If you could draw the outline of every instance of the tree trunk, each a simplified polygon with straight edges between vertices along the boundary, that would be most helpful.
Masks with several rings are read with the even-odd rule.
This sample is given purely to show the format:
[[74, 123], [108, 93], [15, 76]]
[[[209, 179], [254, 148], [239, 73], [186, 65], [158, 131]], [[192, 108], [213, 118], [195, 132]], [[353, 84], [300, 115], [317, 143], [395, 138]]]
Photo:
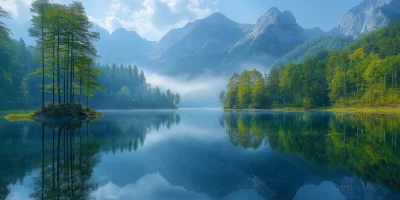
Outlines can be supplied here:
[[[53, 42], [52, 47], [52, 102], [54, 106], [55, 103], [55, 45]], [[53, 38], [54, 40], [54, 37]]]
[[66, 66], [65, 70], [66, 68], [66, 91], [65, 89], [66, 101], [67, 103], [70, 102], [69, 99], [69, 73], [68, 71], [70, 66], [70, 62], [69, 58], [70, 54], [70, 37], [68, 34], [67, 41], [68, 39], [67, 47], [67, 51], [66, 62], [67, 62]]
[[[63, 82], [64, 82], [63, 89], [63, 94], [64, 100], [63, 102], [65, 105], [66, 101], [66, 83], [67, 77], [66, 79], [67, 73], [67, 68], [65, 68], [66, 66], [64, 63], [64, 71], [63, 69], [64, 73]], [[66, 53], [65, 58], [67, 58], [67, 54]]]
[[346, 70], [344, 73], [344, 99], [343, 103], [345, 103], [346, 99], [346, 92], [347, 94], [346, 89]]
[[89, 110], [89, 101], [90, 87], [90, 66], [88, 66], [87, 81], [87, 93], [86, 91], [87, 95], [86, 93], [87, 99], [87, 107]]
[[44, 4], [42, 4], [41, 7], [41, 29], [42, 47], [41, 46], [42, 50], [42, 107], [46, 106], [45, 105], [44, 94], [44, 68], [45, 64], [44, 49]]
[[80, 78], [79, 76], [80, 80], [79, 97], [79, 103], [81, 103], [82, 89], [82, 72], [81, 71], [83, 70], [80, 70]]
[[357, 72], [357, 99], [359, 96], [359, 75]]
[[71, 67], [70, 78], [70, 102], [73, 102], [73, 73], [74, 75], [73, 66], [73, 62], [74, 40], [74, 34], [72, 33], [71, 49], [71, 59], [70, 63]]
[[57, 19], [57, 41], [58, 39], [57, 44], [57, 77], [58, 99], [58, 103], [61, 104], [61, 100], [60, 83], [60, 31], [59, 16]]

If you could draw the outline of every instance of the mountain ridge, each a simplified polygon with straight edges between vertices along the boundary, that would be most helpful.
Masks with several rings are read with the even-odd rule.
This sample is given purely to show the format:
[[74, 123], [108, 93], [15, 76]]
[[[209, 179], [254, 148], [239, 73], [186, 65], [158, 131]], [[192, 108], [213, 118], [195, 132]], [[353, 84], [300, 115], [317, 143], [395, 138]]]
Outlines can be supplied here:
[[[100, 33], [101, 39], [95, 43], [100, 57], [99, 62], [143, 65], [149, 67], [154, 71], [160, 71], [170, 73], [200, 73], [204, 71], [220, 72], [225, 71], [233, 71], [242, 64], [251, 61], [265, 67], [270, 67], [280, 58], [289, 53], [305, 42], [321, 36], [344, 35], [355, 37], [381, 27], [389, 23], [400, 19], [400, 0], [367, 0], [349, 10], [338, 23], [336, 27], [330, 31], [326, 32], [317, 27], [305, 29], [298, 24], [296, 19], [290, 11], [280, 11], [277, 7], [272, 7], [259, 17], [255, 24], [245, 24], [237, 23], [221, 13], [214, 13], [205, 18], [190, 22], [181, 28], [170, 29], [158, 42], [146, 40], [135, 32], [120, 28], [111, 33], [96, 24], [92, 30]], [[19, 26], [15, 25], [11, 27], [20, 30], [27, 29], [29, 22]], [[315, 42], [320, 40], [316, 40], [310, 43], [319, 46], [315, 49], [326, 49], [320, 44]], [[35, 41], [26, 39], [28, 45], [33, 45]], [[30, 37], [25, 35], [18, 35], [15, 37]], [[298, 52], [292, 55], [305, 55]]]

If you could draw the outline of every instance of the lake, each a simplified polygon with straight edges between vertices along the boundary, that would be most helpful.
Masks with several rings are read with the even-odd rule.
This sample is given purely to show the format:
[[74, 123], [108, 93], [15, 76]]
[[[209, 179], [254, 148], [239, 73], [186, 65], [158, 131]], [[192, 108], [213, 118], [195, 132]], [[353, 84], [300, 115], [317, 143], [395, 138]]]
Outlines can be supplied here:
[[182, 109], [176, 110], [104, 111], [105, 117], [91, 122], [75, 120], [30, 122], [9, 122], [0, 118], [0, 151], [2, 159], [0, 163], [0, 199], [182, 199], [300, 199], [400, 199], [400, 116], [392, 115], [362, 115], [334, 114], [326, 112], [232, 111], [224, 112], [219, 109]]

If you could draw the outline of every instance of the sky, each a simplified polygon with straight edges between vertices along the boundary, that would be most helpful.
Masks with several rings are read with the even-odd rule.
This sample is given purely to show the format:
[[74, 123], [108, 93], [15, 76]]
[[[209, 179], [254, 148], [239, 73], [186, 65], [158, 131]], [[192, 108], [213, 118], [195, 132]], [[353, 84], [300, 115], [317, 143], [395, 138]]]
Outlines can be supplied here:
[[[220, 12], [236, 22], [255, 24], [258, 18], [264, 14], [268, 9], [274, 6], [282, 11], [287, 10], [292, 12], [300, 25], [305, 28], [312, 28], [317, 26], [327, 31], [333, 28], [345, 13], [353, 7], [361, 3], [363, 0], [81, 0], [91, 21], [108, 30], [110, 33], [116, 29], [122, 27], [131, 31], [135, 31], [140, 35], [145, 38], [152, 41], [157, 41], [171, 29], [183, 27], [188, 22], [204, 18], [215, 12]], [[29, 9], [33, 0], [0, 0], [0, 6], [11, 14], [12, 18], [19, 23], [22, 23], [29, 20], [31, 16]], [[50, 0], [50, 2], [55, 2], [67, 4], [73, 0]]]

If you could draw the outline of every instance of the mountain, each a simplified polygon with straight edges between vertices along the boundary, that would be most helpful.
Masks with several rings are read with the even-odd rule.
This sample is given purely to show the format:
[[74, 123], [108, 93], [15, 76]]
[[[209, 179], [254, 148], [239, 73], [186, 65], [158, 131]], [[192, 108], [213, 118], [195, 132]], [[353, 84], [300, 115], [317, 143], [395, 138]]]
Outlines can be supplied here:
[[230, 49], [229, 53], [225, 58], [224, 62], [229, 63], [237, 63], [241, 61], [248, 60], [261, 62], [265, 64], [271, 64], [272, 62], [308, 39], [306, 31], [298, 25], [292, 13], [288, 11], [280, 12], [277, 8], [273, 7], [262, 16], [258, 20], [253, 30], [238, 42]]
[[309, 28], [305, 29], [306, 33], [309, 38], [314, 38], [316, 37], [328, 35], [328, 33], [324, 31], [320, 28], [319, 27], [315, 27], [313, 28]]
[[280, 58], [274, 62], [274, 66], [282, 65], [286, 65], [289, 63], [293, 63], [297, 64], [303, 62], [306, 58], [311, 57], [321, 52], [327, 51], [328, 52], [333, 51], [337, 51], [342, 49], [354, 42], [353, 38], [349, 36], [319, 36], [311, 39], [298, 46], [291, 51], [290, 51]]
[[[252, 30], [253, 25], [240, 24], [231, 20], [221, 13], [215, 13], [206, 18], [189, 23], [182, 28], [174, 29], [170, 30], [157, 44], [152, 53], [150, 58], [155, 62], [161, 64], [163, 68], [183, 68], [179, 66], [181, 65], [191, 64], [190, 68], [196, 68], [192, 65], [201, 64], [206, 65], [210, 65], [220, 63], [226, 50], [237, 42]], [[174, 69], [168, 69], [169, 72]]]
[[400, 20], [400, 0], [365, 0], [364, 2], [348, 11], [344, 16], [339, 22], [337, 26], [330, 33], [336, 34], [340, 34], [354, 36], [359, 36], [360, 34], [370, 32], [387, 25], [394, 21]]
[[92, 30], [100, 33], [100, 40], [95, 43], [98, 53], [101, 57], [101, 62], [128, 64], [126, 63], [141, 64], [146, 64], [149, 60], [148, 58], [152, 49], [156, 43], [147, 40], [139, 36], [136, 32], [132, 31], [128, 31], [122, 28], [116, 29], [111, 35], [104, 29], [96, 25]]

